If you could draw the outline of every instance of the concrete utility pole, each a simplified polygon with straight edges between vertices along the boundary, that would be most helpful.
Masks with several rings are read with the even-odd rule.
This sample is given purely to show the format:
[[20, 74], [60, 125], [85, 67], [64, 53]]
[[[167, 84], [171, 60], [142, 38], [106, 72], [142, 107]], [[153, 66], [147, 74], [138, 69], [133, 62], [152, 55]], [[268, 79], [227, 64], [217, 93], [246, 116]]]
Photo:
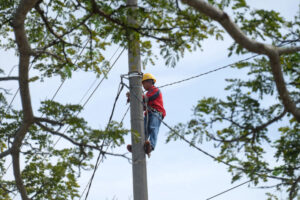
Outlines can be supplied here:
[[[140, 74], [141, 72], [141, 62], [140, 53], [139, 36], [135, 31], [128, 29], [128, 53], [129, 73], [130, 97], [130, 102], [131, 106], [130, 110], [131, 116], [131, 129], [137, 133], [132, 133], [132, 159], [133, 181], [133, 192], [134, 200], [148, 200], [147, 180], [146, 159], [144, 149], [144, 143], [145, 139], [144, 130], [143, 109], [143, 105], [141, 104], [142, 98], [142, 83], [141, 85], [142, 78]], [[137, 0], [127, 0], [128, 12], [128, 24], [131, 26], [136, 26], [138, 23], [135, 16], [135, 11], [137, 8]], [[138, 140], [135, 134], [138, 133], [139, 137]], [[137, 99], [135, 96], [139, 97], [141, 99]]]

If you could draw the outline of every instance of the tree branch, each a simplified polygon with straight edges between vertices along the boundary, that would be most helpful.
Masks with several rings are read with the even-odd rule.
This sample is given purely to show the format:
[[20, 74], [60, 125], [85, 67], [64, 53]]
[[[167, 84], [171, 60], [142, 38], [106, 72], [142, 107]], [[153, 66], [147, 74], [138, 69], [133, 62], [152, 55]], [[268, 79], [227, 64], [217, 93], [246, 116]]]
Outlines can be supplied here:
[[[79, 27], [83, 25], [92, 15], [93, 17], [93, 13], [91, 13], [89, 14], [83, 18], [83, 20], [75, 26], [68, 31], [61, 35], [61, 37], [63, 37], [71, 33]], [[55, 40], [53, 41], [47, 45], [44, 46], [43, 50], [45, 50], [50, 47], [59, 43], [59, 40]]]
[[[71, 46], [74, 46], [74, 44], [72, 44], [68, 42], [67, 42], [63, 39], [63, 35], [59, 35], [56, 33], [55, 32], [52, 28], [50, 24], [50, 23], [47, 18], [44, 14], [44, 11], [40, 8], [39, 4], [36, 4], [35, 7], [36, 10], [40, 15], [45, 25], [49, 32], [61, 42], [65, 44], [67, 44]], [[77, 46], [76, 44], [75, 46]]]
[[155, 39], [161, 41], [170, 42], [174, 40], [168, 38], [158, 37], [151, 35], [141, 31], [140, 27], [136, 27], [130, 26], [116, 19], [115, 19], [109, 15], [105, 13], [100, 9], [95, 0], [90, 0], [92, 1], [92, 5], [93, 13], [97, 14], [114, 23], [124, 28], [128, 28], [144, 36]]
[[269, 45], [257, 42], [248, 38], [242, 31], [231, 19], [226, 12], [224, 12], [221, 10], [202, 0], [180, 0], [184, 3], [189, 5], [197, 10], [202, 13], [208, 16], [214, 20], [219, 22], [227, 32], [235, 41], [248, 50], [255, 53], [262, 54], [267, 54], [273, 47]]
[[31, 51], [31, 55], [35, 56], [39, 56], [43, 54], [49, 55], [50, 56], [56, 59], [57, 60], [62, 61], [60, 62], [68, 63], [73, 65], [73, 62], [72, 64], [71, 59], [67, 59], [66, 55], [64, 54], [65, 59], [64, 59], [58, 55], [54, 53], [44, 50], [39, 50], [39, 49], [37, 50], [33, 50]]
[[275, 122], [281, 119], [286, 115], [287, 111], [285, 108], [284, 111], [279, 115], [275, 117], [271, 120], [252, 129], [253, 131], [257, 132], [265, 128]]
[[4, 81], [15, 80], [19, 80], [19, 77], [14, 77], [16, 76], [8, 77], [10, 76], [6, 77], [0, 77], [0, 81]]
[[278, 53], [277, 52], [273, 52], [273, 53], [269, 55], [270, 62], [271, 64], [272, 74], [273, 74], [277, 90], [279, 94], [279, 96], [286, 110], [292, 114], [299, 123], [300, 123], [300, 108], [297, 108], [296, 103], [292, 100], [286, 87], [286, 84], [284, 80], [283, 74], [281, 69], [280, 58]]
[[36, 122], [36, 124], [42, 128], [44, 130], [54, 135], [60, 136], [61, 137], [67, 140], [73, 144], [80, 147], [87, 147], [96, 150], [100, 152], [104, 155], [108, 155], [115, 156], [123, 157], [129, 160], [131, 159], [124, 154], [116, 154], [104, 151], [103, 151], [101, 147], [87, 144], [85, 144], [77, 142], [71, 138], [62, 133], [60, 133], [51, 129], [46, 126], [45, 126], [39, 122]]
[[288, 54], [290, 54], [295, 53], [300, 51], [300, 46], [297, 46], [293, 47], [284, 47], [278, 48], [278, 51], [279, 55]]
[[[215, 137], [211, 134], [207, 134], [208, 137], [213, 140], [220, 142], [227, 142], [229, 143], [234, 142], [238, 142], [244, 139], [248, 136], [252, 134], [254, 135], [255, 134], [262, 130], [273, 123], [283, 118], [287, 112], [285, 109], [281, 114], [275, 117], [271, 120], [267, 122], [260, 125], [261, 126], [253, 127], [254, 128], [249, 127], [249, 128], [251, 131], [244, 135], [242, 135], [239, 137], [233, 138], [229, 140], [221, 139], [219, 139]], [[220, 118], [228, 121], [242, 129], [248, 129], [245, 127], [243, 127], [235, 122], [229, 119], [225, 118]]]
[[17, 8], [15, 12], [13, 17], [12, 26], [14, 31], [15, 39], [19, 53], [19, 84], [23, 115], [23, 122], [16, 134], [13, 142], [12, 149], [13, 168], [16, 185], [20, 193], [23, 200], [29, 200], [24, 184], [22, 180], [20, 169], [20, 163], [19, 159], [20, 153], [19, 153], [22, 142], [29, 128], [32, 124], [34, 120], [30, 95], [29, 84], [29, 68], [30, 56], [31, 48], [29, 43], [27, 37], [24, 24], [26, 17], [27, 13], [34, 7], [38, 0], [20, 0]]
[[12, 150], [10, 147], [9, 149], [8, 149], [5, 151], [1, 153], [0, 154], [0, 159], [4, 158], [5, 157], [10, 154], [11, 154]]
[[215, 7], [203, 0], [180, 0], [184, 3], [187, 4], [195, 9], [220, 23], [230, 36], [240, 45], [250, 51], [255, 53], [267, 55], [270, 59], [270, 63], [276, 86], [281, 100], [286, 110], [292, 114], [299, 123], [300, 121], [300, 108], [297, 108], [295, 103], [290, 96], [285, 83], [282, 72], [280, 62], [279, 55], [283, 53], [291, 53], [298, 49], [298, 46], [294, 49], [283, 49], [275, 47], [274, 46], [265, 44], [249, 39], [235, 23], [230, 18], [227, 13]]
[[9, 190], [6, 188], [5, 189], [5, 185], [4, 187], [0, 182], [0, 189], [1, 187], [3, 191], [4, 189], [5, 194], [13, 193], [13, 191]]
[[[8, 23], [8, 24], [11, 24], [12, 20], [11, 18], [6, 18], [6, 20], [2, 24], [0, 24], [0, 30], [2, 27]], [[5, 15], [4, 15], [5, 16]], [[4, 18], [5, 18], [5, 17]]]
[[16, 184], [19, 191], [23, 200], [31, 200], [28, 197], [27, 192], [22, 179], [20, 171], [20, 164], [19, 155], [20, 155], [17, 149], [15, 149], [12, 154], [13, 170]]
[[298, 192], [297, 188], [298, 186], [299, 181], [300, 183], [300, 176], [299, 176], [292, 185], [292, 186], [289, 193], [289, 200], [293, 200], [296, 196]]
[[[92, 15], [93, 17], [93, 14], [91, 13], [87, 15], [86, 15], [81, 22], [77, 24], [77, 25], [73, 27], [69, 30], [62, 34], [61, 37], [63, 37], [71, 33], [79, 27], [83, 25]], [[54, 56], [54, 57], [58, 55], [56, 55], [51, 53], [46, 51], [45, 50], [59, 43], [61, 41], [59, 39], [55, 40], [54, 40], [50, 43], [44, 46], [42, 50], [39, 50], [45, 53], [50, 53], [49, 55]]]
[[33, 121], [33, 114], [30, 96], [28, 80], [29, 80], [28, 76], [30, 56], [31, 49], [26, 34], [24, 23], [26, 16], [26, 14], [30, 11], [37, 1], [38, 0], [21, 0], [19, 5], [15, 13], [13, 21], [13, 27], [17, 45], [20, 54], [19, 59], [19, 82], [21, 98], [22, 106], [24, 117], [24, 121], [32, 123]]
[[35, 122], [42, 122], [51, 123], [49, 124], [54, 125], [63, 126], [64, 124], [60, 122], [53, 120], [45, 118], [35, 117], [34, 118]]

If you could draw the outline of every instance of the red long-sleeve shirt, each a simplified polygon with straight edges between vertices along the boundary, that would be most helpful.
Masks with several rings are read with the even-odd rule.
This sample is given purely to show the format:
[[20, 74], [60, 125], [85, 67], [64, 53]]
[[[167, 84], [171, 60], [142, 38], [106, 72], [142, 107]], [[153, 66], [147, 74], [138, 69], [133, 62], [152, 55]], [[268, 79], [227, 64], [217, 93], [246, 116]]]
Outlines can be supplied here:
[[149, 90], [147, 92], [144, 96], [144, 100], [148, 101], [147, 105], [152, 108], [153, 108], [159, 112], [163, 114], [162, 115], [163, 119], [166, 115], [166, 112], [163, 105], [163, 100], [161, 91], [156, 87], [155, 86], [151, 86], [153, 87]]

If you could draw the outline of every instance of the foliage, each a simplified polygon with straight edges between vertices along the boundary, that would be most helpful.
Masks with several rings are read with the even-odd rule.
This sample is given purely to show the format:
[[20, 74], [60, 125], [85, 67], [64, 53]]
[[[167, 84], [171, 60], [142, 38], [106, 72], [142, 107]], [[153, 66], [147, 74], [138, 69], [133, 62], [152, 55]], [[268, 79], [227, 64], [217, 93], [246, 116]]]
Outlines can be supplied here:
[[[173, 67], [186, 51], [193, 51], [200, 48], [202, 41], [211, 37], [222, 41], [224, 32], [214, 21], [190, 7], [181, 4], [175, 0], [140, 0], [135, 15], [140, 24], [128, 26], [127, 15], [133, 15], [124, 0], [101, 1], [97, 0], [40, 0], [29, 12], [25, 21], [26, 35], [31, 48], [31, 68], [38, 72], [38, 76], [31, 78], [29, 82], [46, 80], [57, 75], [64, 79], [71, 78], [75, 71], [91, 71], [98, 75], [105, 75], [111, 66], [104, 52], [114, 44], [126, 48], [128, 47], [128, 33], [132, 32], [139, 38], [144, 67], [150, 62], [154, 64], [157, 57], [152, 49], [158, 47], [166, 65]], [[235, 69], [249, 69], [249, 80], [231, 79], [227, 88], [229, 94], [225, 99], [207, 98], [200, 100], [195, 109], [195, 118], [185, 125], [181, 124], [175, 128], [183, 134], [192, 135], [193, 143], [202, 142], [203, 137], [215, 141], [220, 150], [219, 159], [233, 165], [228, 169], [233, 175], [233, 181], [237, 180], [243, 175], [249, 176], [255, 183], [272, 177], [278, 177], [279, 185], [290, 191], [291, 198], [295, 196], [299, 185], [295, 181], [299, 167], [299, 124], [287, 113], [278, 99], [270, 69], [266, 57], [248, 62], [236, 64]], [[117, 122], [111, 122], [105, 130], [93, 129], [79, 114], [83, 108], [79, 105], [63, 104], [50, 100], [42, 100], [39, 109], [35, 110], [35, 122], [30, 126], [22, 143], [21, 154], [25, 161], [22, 177], [29, 196], [33, 199], [75, 199], [78, 195], [77, 175], [80, 176], [80, 170], [89, 170], [93, 168], [91, 161], [95, 153], [110, 145], [114, 147], [124, 144], [124, 135], [128, 132]], [[235, 21], [247, 35], [254, 39], [269, 42], [279, 46], [299, 40], [299, 15], [292, 21], [287, 21], [275, 11], [259, 10], [251, 10], [245, 0], [208, 0], [209, 3], [223, 10], [231, 10]], [[13, 144], [16, 134], [23, 122], [24, 111], [9, 106], [7, 102], [9, 95], [7, 88], [0, 88], [0, 153], [5, 152]], [[13, 50], [20, 56], [13, 32], [13, 19], [22, 0], [11, 0], [0, 3], [0, 48]], [[299, 99], [299, 53], [281, 57], [284, 74], [294, 100]], [[11, 194], [17, 190], [14, 182], [3, 178], [6, 172], [4, 165], [6, 157], [0, 160], [0, 199], [11, 199]], [[264, 157], [266, 151], [262, 146], [268, 144], [275, 150], [276, 166], [272, 166]], [[248, 53], [239, 44], [233, 43], [229, 48], [229, 55]], [[278, 130], [280, 137], [275, 137], [268, 126], [280, 120], [284, 123]], [[56, 147], [54, 136], [59, 136], [70, 144], [62, 147]], [[263, 103], [265, 98], [273, 98], [272, 105]], [[177, 139], [178, 135], [171, 133], [169, 139]], [[4, 71], [0, 67], [0, 74]]]

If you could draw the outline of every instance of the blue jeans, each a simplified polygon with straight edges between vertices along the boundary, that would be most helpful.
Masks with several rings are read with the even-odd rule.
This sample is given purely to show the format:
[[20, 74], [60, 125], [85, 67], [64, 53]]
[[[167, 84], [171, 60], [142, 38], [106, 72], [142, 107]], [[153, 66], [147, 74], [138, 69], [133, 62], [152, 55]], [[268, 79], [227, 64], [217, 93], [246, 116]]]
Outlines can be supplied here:
[[[154, 150], [157, 142], [157, 138], [162, 118], [161, 114], [157, 112], [149, 112], [144, 118], [145, 135], [145, 139], [148, 140], [150, 137], [150, 143], [152, 147], [152, 150]], [[147, 115], [148, 117], [148, 123], [147, 120]]]

